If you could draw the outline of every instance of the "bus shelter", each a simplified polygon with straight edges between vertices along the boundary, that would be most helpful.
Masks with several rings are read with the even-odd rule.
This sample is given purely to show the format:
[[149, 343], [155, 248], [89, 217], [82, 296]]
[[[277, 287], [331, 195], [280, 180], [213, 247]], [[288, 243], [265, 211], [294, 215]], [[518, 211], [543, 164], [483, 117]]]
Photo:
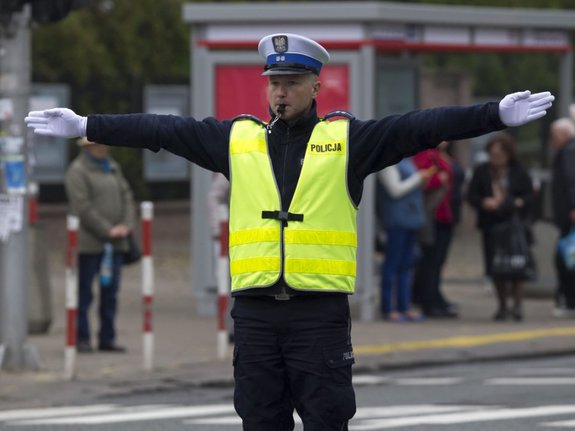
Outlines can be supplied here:
[[[322, 70], [322, 91], [318, 99], [319, 115], [338, 109], [348, 110], [360, 119], [376, 118], [421, 107], [421, 97], [418, 85], [418, 54], [424, 52], [501, 52], [518, 53], [553, 52], [560, 56], [558, 111], [560, 116], [567, 116], [572, 98], [573, 60], [570, 42], [571, 31], [575, 26], [575, 12], [552, 10], [491, 8], [482, 7], [408, 4], [387, 2], [351, 2], [270, 3], [191, 3], [183, 5], [183, 20], [190, 25], [191, 81], [190, 103], [192, 115], [197, 118], [212, 116], [223, 119], [247, 112], [268, 121], [269, 116], [265, 93], [266, 78], [260, 76], [264, 62], [257, 53], [257, 43], [263, 35], [286, 32], [302, 34], [318, 41], [330, 51], [331, 61]], [[191, 178], [192, 196], [191, 228], [192, 242], [191, 281], [200, 314], [215, 314], [215, 270], [207, 270], [214, 265], [206, 202], [212, 174], [194, 165]], [[362, 320], [371, 320], [375, 317], [376, 273], [374, 258], [375, 215], [374, 200], [375, 181], [372, 175], [365, 182], [362, 202], [358, 216], [358, 260], [356, 294], [351, 298], [352, 307]]]

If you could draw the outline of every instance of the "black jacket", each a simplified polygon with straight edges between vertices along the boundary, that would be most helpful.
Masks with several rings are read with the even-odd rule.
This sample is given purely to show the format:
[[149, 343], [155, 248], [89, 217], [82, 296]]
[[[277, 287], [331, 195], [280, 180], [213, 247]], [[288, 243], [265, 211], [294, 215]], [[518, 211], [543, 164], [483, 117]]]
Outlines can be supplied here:
[[[446, 107], [415, 111], [402, 115], [392, 115], [379, 120], [351, 120], [349, 130], [349, 145], [348, 186], [351, 197], [356, 204], [360, 203], [364, 179], [370, 174], [398, 162], [402, 158], [436, 146], [443, 140], [465, 139], [505, 128], [499, 117], [497, 102], [466, 107]], [[220, 121], [210, 117], [200, 121], [190, 117], [147, 114], [128, 114], [124, 115], [89, 115], [87, 125], [87, 136], [90, 140], [109, 145], [143, 148], [158, 151], [163, 148], [211, 171], [220, 172], [229, 178], [229, 137], [232, 121]], [[300, 173], [307, 143], [318, 119], [314, 103], [312, 111], [291, 126], [281, 120], [276, 123], [268, 137], [269, 149], [277, 184], [281, 194], [282, 207], [287, 210], [293, 196]], [[283, 282], [269, 288], [254, 290], [260, 294], [274, 294], [280, 292]], [[254, 294], [252, 289], [243, 291], [242, 294]]]
[[514, 199], [521, 198], [524, 202], [524, 206], [517, 211], [524, 220], [529, 220], [532, 214], [534, 199], [534, 191], [531, 179], [527, 170], [518, 162], [514, 162], [509, 166], [508, 177], [508, 186], [506, 199], [503, 203], [500, 208], [493, 212], [489, 211], [485, 211], [482, 207], [482, 202], [484, 198], [493, 197], [492, 180], [489, 162], [485, 162], [475, 169], [467, 191], [467, 198], [469, 202], [477, 211], [477, 227], [483, 230], [491, 228], [495, 224], [511, 219], [515, 210]]
[[575, 210], [575, 140], [571, 140], [565, 144], [565, 146], [555, 154], [552, 166], [552, 198], [553, 220], [563, 236], [570, 231], [572, 225], [569, 214], [571, 210]]

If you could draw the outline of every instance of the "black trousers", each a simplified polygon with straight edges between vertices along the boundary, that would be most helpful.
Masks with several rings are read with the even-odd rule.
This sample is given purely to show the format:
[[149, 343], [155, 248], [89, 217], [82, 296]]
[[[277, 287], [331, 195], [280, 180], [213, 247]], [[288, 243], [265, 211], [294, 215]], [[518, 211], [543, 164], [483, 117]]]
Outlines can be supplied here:
[[558, 303], [562, 303], [567, 309], [575, 309], [575, 271], [569, 270], [566, 266], [556, 246], [555, 259], [555, 265], [558, 281], [558, 286], [556, 294], [556, 299]]
[[356, 408], [351, 369], [354, 360], [350, 336], [351, 322], [347, 295], [319, 295], [314, 296], [296, 296], [284, 301], [265, 296], [236, 296], [233, 310], [235, 346], [233, 359], [235, 384], [234, 401], [235, 408], [243, 422], [243, 429], [247, 431], [290, 431], [294, 429], [293, 413], [295, 409], [302, 419], [305, 431], [348, 430], [347, 424], [355, 413]]
[[421, 245], [421, 257], [416, 266], [413, 283], [412, 293], [413, 301], [421, 306], [424, 313], [429, 312], [435, 309], [446, 309], [449, 305], [441, 290], [441, 275], [443, 267], [447, 259], [449, 250], [453, 236], [453, 224], [436, 222], [434, 230], [434, 241], [432, 245]]

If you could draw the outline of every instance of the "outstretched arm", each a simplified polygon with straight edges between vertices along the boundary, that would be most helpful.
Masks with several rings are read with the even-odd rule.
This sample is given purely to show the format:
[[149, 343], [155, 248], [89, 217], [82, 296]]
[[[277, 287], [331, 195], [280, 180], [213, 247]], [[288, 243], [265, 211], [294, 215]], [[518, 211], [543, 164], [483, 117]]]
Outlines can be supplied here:
[[459, 106], [451, 106], [413, 111], [402, 115], [392, 115], [379, 120], [353, 121], [350, 127], [350, 163], [356, 178], [361, 181], [368, 175], [398, 162], [403, 158], [436, 146], [443, 140], [454, 140], [467, 139], [510, 127], [518, 126], [542, 117], [551, 106], [554, 98], [549, 92], [532, 94], [527, 91], [507, 95], [499, 102], [493, 102], [465, 107]]
[[229, 169], [228, 158], [228, 144], [231, 121], [218, 121], [212, 118], [198, 121], [191, 117], [183, 117], [168, 115], [142, 114], [108, 115], [93, 115], [83, 117], [66, 108], [55, 108], [43, 111], [31, 111], [24, 121], [36, 134], [69, 138], [85, 136], [92, 141], [107, 145], [149, 149], [156, 152], [165, 149], [211, 171], [222, 172], [227, 178]]

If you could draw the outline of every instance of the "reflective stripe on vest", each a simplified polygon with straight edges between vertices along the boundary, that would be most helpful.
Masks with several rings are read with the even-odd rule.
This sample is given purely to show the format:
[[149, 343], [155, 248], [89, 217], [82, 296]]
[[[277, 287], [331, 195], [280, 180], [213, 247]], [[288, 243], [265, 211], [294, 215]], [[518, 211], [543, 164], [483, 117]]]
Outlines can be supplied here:
[[316, 125], [308, 143], [301, 172], [288, 213], [303, 214], [303, 220], [283, 222], [273, 218], [262, 218], [262, 211], [278, 211], [282, 210], [271, 161], [268, 154], [266, 129], [262, 125], [250, 120], [240, 120], [233, 123], [230, 139], [230, 158], [231, 186], [229, 251], [233, 291], [273, 285], [283, 273], [286, 283], [295, 290], [328, 291], [353, 293], [355, 284], [357, 236], [356, 229], [356, 209], [349, 197], [346, 180], [348, 151], [348, 120], [322, 121]]

